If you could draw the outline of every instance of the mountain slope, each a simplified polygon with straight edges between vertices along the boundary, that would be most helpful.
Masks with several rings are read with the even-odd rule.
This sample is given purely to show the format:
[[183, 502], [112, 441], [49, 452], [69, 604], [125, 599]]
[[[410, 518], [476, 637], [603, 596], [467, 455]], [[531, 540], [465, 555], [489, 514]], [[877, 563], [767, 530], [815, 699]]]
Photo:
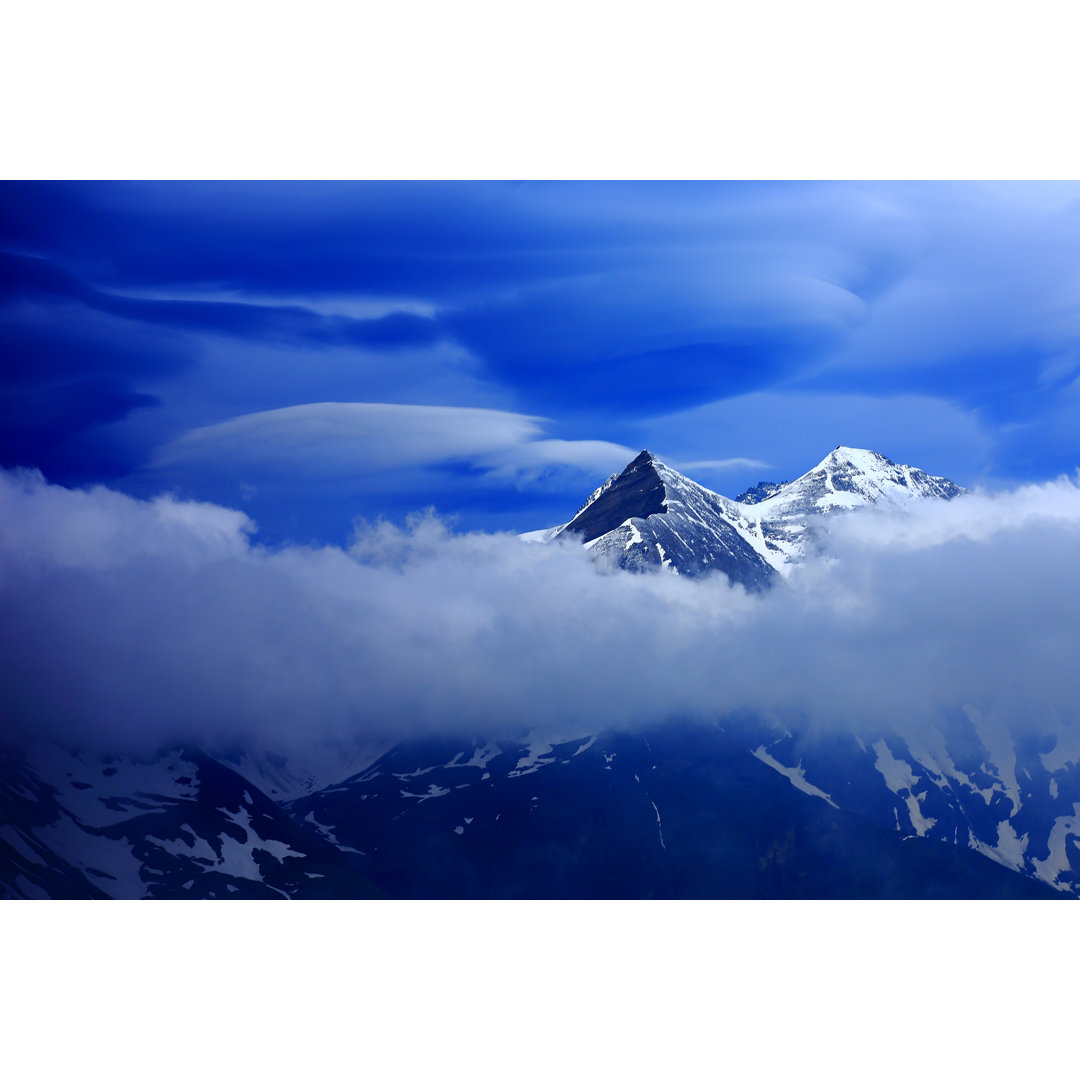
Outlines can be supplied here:
[[401, 743], [354, 776], [296, 799], [275, 802], [233, 771], [191, 749], [179, 749], [144, 760], [47, 751], [6, 757], [0, 777], [0, 895], [10, 898], [306, 898], [327, 897], [470, 898], [733, 897], [754, 898], [1065, 898], [1080, 891], [1076, 814], [1080, 777], [1074, 746], [1052, 738], [1010, 747], [970, 723], [943, 731], [938, 744], [923, 744], [885, 730], [864, 740], [838, 732], [808, 737], [745, 718], [723, 726], [676, 722], [562, 738], [527, 736], [484, 741], [448, 736]]
[[254, 785], [218, 761], [185, 746], [142, 759], [111, 755], [105, 758], [38, 743], [27, 751], [10, 748], [0, 755], [0, 896], [7, 898], [260, 898], [369, 897], [379, 895], [365, 875], [362, 861], [328, 841], [318, 830], [296, 821]]
[[892, 827], [803, 792], [749, 750], [743, 732], [672, 722], [636, 732], [610, 731], [594, 737], [550, 741], [434, 739], [403, 744], [346, 783], [287, 804], [291, 813], [331, 830], [340, 842], [367, 851], [372, 879], [389, 895], [408, 898], [657, 898], [989, 898], [1062, 899], [1064, 895], [956, 844], [905, 836]]

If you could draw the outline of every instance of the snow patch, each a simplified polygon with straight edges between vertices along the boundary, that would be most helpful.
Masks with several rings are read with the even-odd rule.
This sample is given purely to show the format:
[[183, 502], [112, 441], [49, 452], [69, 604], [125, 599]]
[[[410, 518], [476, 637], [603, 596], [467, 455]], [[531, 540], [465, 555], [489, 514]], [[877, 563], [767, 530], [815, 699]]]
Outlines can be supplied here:
[[925, 797], [925, 792], [916, 794], [914, 790], [918, 782], [908, 763], [899, 760], [894, 757], [882, 738], [872, 745], [876, 755], [875, 767], [882, 775], [889, 790], [903, 798], [907, 807], [911, 824], [918, 836], [923, 837], [936, 822], [936, 819], [923, 817], [920, 801]]
[[513, 778], [536, 772], [543, 766], [553, 764], [555, 759], [547, 755], [554, 749], [555, 743], [543, 741], [528, 744], [527, 753], [519, 759], [514, 768], [508, 772], [507, 777]]
[[1067, 853], [1067, 841], [1071, 838], [1075, 840], [1080, 828], [1080, 803], [1074, 803], [1072, 816], [1066, 815], [1057, 818], [1051, 830], [1048, 842], [1049, 853], [1046, 859], [1040, 860], [1032, 859], [1031, 864], [1037, 876], [1052, 886], [1059, 887], [1058, 880], [1060, 874], [1071, 869]]
[[327, 841], [340, 850], [362, 855], [366, 853], [356, 849], [345, 845], [340, 842], [335, 835], [335, 827], [318, 822], [315, 817], [315, 811], [310, 811], [304, 819], [304, 822], [313, 826], [322, 838]]
[[439, 797], [450, 794], [451, 788], [442, 788], [432, 782], [429, 786], [426, 792], [422, 794], [417, 794], [401, 789], [399, 794], [403, 797], [416, 799], [420, 802], [426, 801], [427, 799]]
[[475, 748], [469, 760], [462, 762], [457, 759], [463, 756], [460, 752], [451, 761], [446, 764], [445, 768], [472, 767], [483, 768], [490, 761], [502, 752], [494, 740], [487, 742], [483, 747]]
[[805, 793], [822, 799], [835, 808], [840, 809], [828, 794], [808, 781], [801, 762], [794, 768], [784, 766], [769, 754], [766, 748], [763, 744], [752, 752], [754, 756], [787, 778], [795, 788]]

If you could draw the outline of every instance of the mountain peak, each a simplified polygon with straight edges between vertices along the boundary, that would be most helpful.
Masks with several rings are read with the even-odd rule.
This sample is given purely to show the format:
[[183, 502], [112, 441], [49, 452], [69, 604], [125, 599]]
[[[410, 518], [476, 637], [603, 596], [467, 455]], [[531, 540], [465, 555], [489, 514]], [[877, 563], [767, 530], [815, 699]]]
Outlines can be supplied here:
[[964, 490], [951, 481], [907, 465], [899, 465], [878, 452], [840, 445], [828, 454], [819, 464], [797, 479], [779, 487], [771, 494], [755, 502], [757, 513], [773, 518], [827, 514], [835, 510], [848, 509], [880, 502], [905, 505], [912, 499], [931, 498], [950, 499]]
[[666, 489], [664, 481], [656, 467], [662, 464], [649, 450], [643, 450], [621, 472], [607, 481], [582, 508], [566, 527], [566, 531], [580, 534], [586, 543], [612, 530], [631, 518], [646, 518], [654, 514], [666, 512]]
[[894, 466], [893, 462], [883, 455], [872, 450], [842, 446], [837, 447], [824, 458], [817, 468], [826, 468], [830, 466], [848, 465], [862, 472], [875, 471], [883, 467]]
[[[596, 552], [626, 569], [670, 568], [676, 574], [691, 576], [719, 570], [748, 589], [764, 588], [776, 574], [774, 569], [753, 544], [750, 525], [733, 509], [734, 503], [692, 481], [660, 461], [650, 450], [644, 449], [618, 474], [614, 475], [592, 494], [572, 520], [553, 535], [575, 534]], [[763, 547], [765, 542], [759, 533], [755, 540]]]

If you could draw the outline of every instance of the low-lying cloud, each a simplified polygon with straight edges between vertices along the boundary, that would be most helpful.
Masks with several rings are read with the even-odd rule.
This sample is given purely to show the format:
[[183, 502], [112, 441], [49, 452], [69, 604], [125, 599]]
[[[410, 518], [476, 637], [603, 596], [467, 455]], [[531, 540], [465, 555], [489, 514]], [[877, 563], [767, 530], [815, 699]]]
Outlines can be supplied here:
[[865, 512], [836, 520], [827, 552], [764, 596], [749, 595], [720, 576], [689, 581], [664, 573], [630, 575], [595, 563], [581, 546], [525, 544], [511, 534], [453, 533], [432, 513], [402, 529], [383, 523], [361, 527], [350, 548], [261, 547], [245, 514], [219, 506], [160, 498], [143, 502], [101, 487], [77, 492], [48, 484], [35, 472], [0, 475], [0, 680], [8, 734], [60, 736], [109, 749], [179, 738], [204, 741], [255, 740], [269, 748], [453, 730], [480, 734], [521, 731], [580, 732], [681, 716], [712, 718], [739, 711], [824, 725], [924, 724], [968, 706], [1017, 726], [1073, 723], [1080, 700], [1080, 564], [1080, 487], [1068, 480], [921, 506], [902, 518]]

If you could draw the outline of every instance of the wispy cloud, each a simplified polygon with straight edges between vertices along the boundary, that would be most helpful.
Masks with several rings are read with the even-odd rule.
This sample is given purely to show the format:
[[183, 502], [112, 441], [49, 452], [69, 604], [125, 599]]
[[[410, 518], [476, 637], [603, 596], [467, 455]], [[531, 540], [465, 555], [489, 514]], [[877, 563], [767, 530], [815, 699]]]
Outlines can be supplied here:
[[463, 461], [502, 477], [519, 480], [543, 466], [566, 465], [590, 471], [624, 465], [634, 453], [627, 447], [596, 440], [569, 440], [544, 438], [545, 418], [492, 409], [358, 402], [322, 402], [248, 414], [188, 432], [158, 450], [150, 466], [163, 470], [185, 464], [243, 475], [254, 474], [323, 479]]
[[734, 457], [725, 459], [697, 461], [672, 461], [673, 467], [685, 472], [705, 472], [714, 471], [721, 472], [739, 468], [766, 469], [772, 468], [767, 462], [750, 458]]

